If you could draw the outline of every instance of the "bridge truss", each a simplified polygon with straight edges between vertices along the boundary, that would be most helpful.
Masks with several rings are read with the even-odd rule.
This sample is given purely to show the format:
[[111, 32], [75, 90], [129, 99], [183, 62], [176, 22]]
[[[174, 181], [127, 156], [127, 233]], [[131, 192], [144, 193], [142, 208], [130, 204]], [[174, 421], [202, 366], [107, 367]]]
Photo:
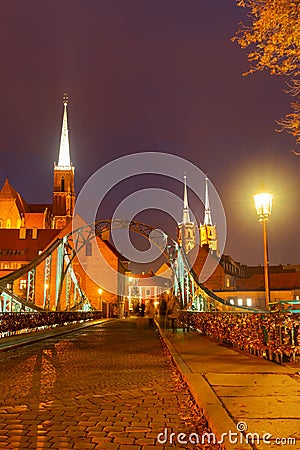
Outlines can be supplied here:
[[[249, 311], [249, 308], [234, 306], [218, 297], [199, 282], [197, 276], [191, 267], [183, 250], [175, 241], [163, 232], [158, 232], [152, 227], [141, 222], [113, 219], [115, 220], [101, 220], [89, 225], [84, 225], [52, 243], [49, 247], [31, 262], [5, 276], [0, 279], [0, 312], [38, 311], [87, 310], [93, 308], [82, 287], [82, 280], [74, 268], [77, 255], [94, 238], [114, 229], [126, 228], [141, 235], [159, 248], [166, 259], [171, 270], [173, 287], [172, 294], [179, 299], [182, 308], [187, 308], [193, 305], [194, 309], [202, 311]], [[20, 294], [20, 280], [24, 281], [26, 288]], [[124, 292], [119, 293], [121, 298], [125, 298], [126, 293], [124, 288]]]

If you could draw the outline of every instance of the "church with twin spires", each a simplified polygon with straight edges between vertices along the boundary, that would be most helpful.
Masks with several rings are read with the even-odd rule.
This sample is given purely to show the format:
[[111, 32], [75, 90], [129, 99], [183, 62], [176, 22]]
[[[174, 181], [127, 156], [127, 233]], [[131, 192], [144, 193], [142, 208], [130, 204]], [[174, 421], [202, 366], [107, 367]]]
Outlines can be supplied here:
[[205, 179], [205, 203], [204, 220], [197, 230], [197, 224], [190, 220], [190, 211], [188, 201], [186, 178], [184, 175], [184, 200], [182, 222], [178, 224], [178, 242], [185, 252], [187, 254], [196, 247], [198, 234], [199, 232], [199, 246], [208, 248], [210, 252], [218, 252], [218, 243], [216, 225], [213, 224], [210, 209], [208, 187], [208, 178]]
[[71, 162], [70, 155], [70, 149], [68, 131], [68, 123], [67, 110], [68, 98], [64, 94], [63, 101], [63, 114], [61, 136], [58, 160], [54, 165], [53, 204], [31, 204], [26, 202], [23, 198], [20, 193], [16, 191], [7, 178], [6, 179], [0, 192], [0, 229], [20, 229], [20, 237], [23, 232], [26, 236], [26, 230], [32, 230], [33, 234], [42, 229], [62, 229], [66, 227], [71, 220], [74, 212], [75, 202], [74, 173], [75, 169]]

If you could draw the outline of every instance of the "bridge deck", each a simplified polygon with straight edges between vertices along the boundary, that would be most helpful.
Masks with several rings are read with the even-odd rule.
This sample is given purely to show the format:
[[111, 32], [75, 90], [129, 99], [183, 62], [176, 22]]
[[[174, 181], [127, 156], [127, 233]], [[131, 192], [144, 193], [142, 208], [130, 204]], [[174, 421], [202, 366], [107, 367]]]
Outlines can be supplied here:
[[[124, 320], [111, 320], [58, 336], [56, 330], [48, 339], [0, 353], [1, 402], [0, 407], [1, 426], [0, 441], [0, 448], [25, 449], [29, 448], [40, 449], [113, 449], [117, 450], [171, 448], [170, 443], [158, 445], [156, 436], [166, 428], [170, 432], [189, 434], [196, 431], [200, 434], [207, 431], [205, 419], [195, 415], [198, 411], [191, 401], [190, 393], [182, 382], [158, 336], [157, 330], [148, 330], [140, 320], [128, 319]], [[6, 347], [21, 339], [21, 337], [6, 339]], [[195, 448], [195, 445], [177, 445], [176, 448]], [[216, 444], [210, 448], [220, 448]]]

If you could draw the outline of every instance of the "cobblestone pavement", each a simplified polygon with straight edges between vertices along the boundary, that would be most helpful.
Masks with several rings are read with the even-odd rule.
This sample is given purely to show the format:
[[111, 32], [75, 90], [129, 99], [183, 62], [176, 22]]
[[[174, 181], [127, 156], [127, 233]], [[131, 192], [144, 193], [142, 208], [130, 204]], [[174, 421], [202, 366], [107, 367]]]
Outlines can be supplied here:
[[[117, 450], [171, 448], [220, 448], [215, 444], [196, 445], [192, 444], [178, 445], [177, 433], [194, 433], [200, 436], [207, 431], [205, 419], [196, 408], [188, 391], [178, 375], [158, 336], [156, 331], [144, 329], [137, 319], [111, 321], [4, 353], [0, 355], [0, 415], [1, 419], [0, 438], [0, 448], [19, 449], [112, 449]], [[157, 435], [167, 429], [168, 441], [164, 443], [165, 434], [161, 436], [161, 444], [157, 439]], [[170, 445], [170, 432], [176, 433]]]

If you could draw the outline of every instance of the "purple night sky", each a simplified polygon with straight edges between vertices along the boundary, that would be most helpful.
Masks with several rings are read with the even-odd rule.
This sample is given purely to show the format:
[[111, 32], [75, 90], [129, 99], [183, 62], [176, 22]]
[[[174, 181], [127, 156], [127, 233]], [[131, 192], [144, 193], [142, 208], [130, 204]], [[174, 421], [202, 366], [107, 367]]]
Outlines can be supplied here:
[[[228, 226], [226, 252], [238, 261], [251, 265], [262, 263], [262, 232], [255, 213], [251, 197], [263, 183], [274, 193], [273, 212], [269, 226], [269, 250], [270, 264], [300, 263], [299, 250], [299, 227], [300, 157], [293, 156], [294, 141], [288, 134], [275, 132], [276, 121], [289, 111], [289, 97], [283, 93], [285, 79], [261, 73], [246, 77], [241, 76], [248, 67], [246, 53], [229, 40], [235, 33], [241, 20], [246, 20], [246, 11], [237, 7], [234, 0], [26, 0], [2, 0], [0, 23], [1, 63], [0, 149], [1, 153], [0, 185], [7, 175], [11, 183], [29, 203], [51, 202], [53, 162], [57, 161], [63, 108], [62, 93], [67, 92], [70, 100], [68, 105], [71, 155], [76, 171], [76, 188], [77, 192], [96, 169], [114, 159], [127, 154], [146, 151], [168, 152], [186, 158], [206, 173], [218, 191], [224, 205]], [[156, 225], [152, 214], [152, 225]]]

